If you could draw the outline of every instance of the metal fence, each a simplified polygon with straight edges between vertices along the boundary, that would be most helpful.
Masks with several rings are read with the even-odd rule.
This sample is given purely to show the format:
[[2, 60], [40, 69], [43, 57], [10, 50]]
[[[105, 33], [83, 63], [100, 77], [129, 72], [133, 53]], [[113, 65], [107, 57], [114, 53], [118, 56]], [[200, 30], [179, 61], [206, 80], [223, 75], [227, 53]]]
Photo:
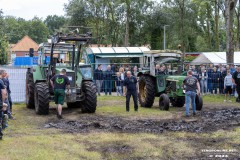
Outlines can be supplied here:
[[7, 67], [0, 67], [5, 70], [6, 70], [9, 75], [10, 86], [11, 92], [11, 96], [13, 103], [20, 103], [25, 102], [26, 88], [26, 73], [27, 69], [25, 68]]

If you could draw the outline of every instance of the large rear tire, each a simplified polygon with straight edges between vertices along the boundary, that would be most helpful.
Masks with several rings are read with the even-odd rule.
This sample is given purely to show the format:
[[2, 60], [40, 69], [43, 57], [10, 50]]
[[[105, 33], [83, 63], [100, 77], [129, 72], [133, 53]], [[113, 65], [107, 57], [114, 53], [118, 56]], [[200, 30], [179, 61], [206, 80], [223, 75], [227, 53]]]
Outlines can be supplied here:
[[185, 104], [185, 97], [176, 97], [178, 98], [170, 99], [170, 100], [173, 107], [183, 107]]
[[203, 106], [203, 101], [202, 96], [200, 96], [196, 95], [195, 104], [196, 102], [196, 110], [201, 111]]
[[37, 83], [35, 87], [35, 92], [34, 96], [35, 100], [35, 109], [37, 114], [41, 115], [45, 115], [49, 113], [49, 88], [47, 84], [42, 82], [41, 83]]
[[141, 107], [144, 107], [151, 108], [154, 102], [155, 96], [155, 82], [153, 78], [147, 75], [144, 75], [140, 77], [139, 82], [139, 100]]
[[94, 83], [91, 81], [85, 81], [87, 82], [83, 82], [82, 88], [83, 92], [85, 95], [85, 99], [82, 103], [82, 112], [85, 113], [95, 113], [97, 104], [96, 87]]
[[34, 91], [35, 85], [33, 81], [33, 74], [31, 73], [27, 73], [26, 76], [26, 107], [30, 109], [34, 109], [35, 105], [34, 98]]
[[167, 110], [165, 111], [169, 110], [169, 106], [170, 102], [169, 98], [167, 94], [161, 94], [159, 98], [159, 108], [162, 110]]

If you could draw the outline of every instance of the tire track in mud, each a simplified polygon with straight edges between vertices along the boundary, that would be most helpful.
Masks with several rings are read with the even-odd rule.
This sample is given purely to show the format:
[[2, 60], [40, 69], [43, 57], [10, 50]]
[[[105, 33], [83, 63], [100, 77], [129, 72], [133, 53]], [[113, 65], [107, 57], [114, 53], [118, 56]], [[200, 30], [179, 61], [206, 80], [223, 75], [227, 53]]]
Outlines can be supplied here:
[[84, 115], [81, 119], [72, 121], [66, 120], [62, 120], [58, 122], [52, 122], [45, 124], [44, 128], [56, 128], [62, 130], [63, 132], [74, 133], [87, 133], [92, 131], [107, 132], [113, 132], [136, 133], [144, 132], [147, 133], [161, 133], [169, 131], [173, 131], [174, 132], [178, 131], [197, 132], [195, 133], [202, 132], [212, 132], [217, 130], [222, 129], [226, 130], [235, 127], [240, 126], [240, 111], [239, 107], [234, 109], [222, 109], [214, 111], [212, 110], [208, 111], [204, 111], [196, 115], [198, 116], [188, 118], [182, 117], [179, 119], [175, 119], [153, 120], [155, 119], [147, 120], [140, 119], [134, 120], [126, 119], [126, 117], [101, 116], [97, 115], [92, 116]]

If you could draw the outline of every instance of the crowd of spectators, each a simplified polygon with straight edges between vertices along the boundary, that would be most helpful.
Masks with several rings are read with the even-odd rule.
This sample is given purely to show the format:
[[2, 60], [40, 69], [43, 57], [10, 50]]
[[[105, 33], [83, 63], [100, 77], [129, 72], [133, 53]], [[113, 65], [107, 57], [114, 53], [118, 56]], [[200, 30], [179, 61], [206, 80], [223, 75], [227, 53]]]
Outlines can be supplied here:
[[127, 65], [129, 66], [117, 66], [116, 64], [110, 65], [108, 65], [106, 70], [103, 71], [102, 66], [100, 63], [97, 68], [94, 72], [94, 80], [96, 84], [97, 88], [98, 95], [100, 96], [102, 91], [106, 92], [105, 93], [105, 95], [111, 95], [112, 93], [112, 91], [116, 91], [118, 96], [123, 96], [123, 82], [127, 75], [127, 71], [129, 71], [133, 74], [132, 75], [136, 77], [138, 72], [138, 66], [134, 66], [134, 67]]
[[[236, 85], [232, 81], [232, 75], [237, 71], [237, 66], [233, 65], [225, 65], [221, 64], [217, 65], [209, 64], [197, 66], [191, 65], [186, 66], [186, 70], [192, 70], [193, 76], [197, 78], [200, 83], [202, 95], [209, 94], [225, 94], [230, 93], [233, 97], [233, 95], [237, 94], [236, 89]], [[94, 79], [96, 83], [98, 91], [98, 95], [100, 95], [100, 91], [104, 91], [106, 95], [111, 95], [112, 91], [116, 91], [119, 96], [123, 96], [123, 82], [126, 77], [127, 71], [131, 71], [132, 75], [136, 77], [138, 72], [138, 66], [125, 66], [127, 67], [122, 66], [118, 66], [115, 64], [111, 65], [108, 65], [105, 71], [102, 70], [102, 65], [98, 65], [98, 68], [94, 72]], [[172, 70], [171, 65], [163, 65], [165, 64], [159, 65], [157, 64], [155, 67], [155, 75], [171, 75], [177, 70]]]
[[[190, 66], [188, 70], [192, 70], [193, 74], [199, 81], [201, 86], [201, 90], [202, 94], [208, 94], [206, 93], [213, 94], [225, 94], [224, 87], [225, 89], [224, 82], [226, 75], [227, 77], [228, 71], [232, 76], [235, 71], [236, 71], [236, 67], [233, 65], [221, 65], [223, 64], [215, 65], [212, 64], [208, 65], [202, 65], [198, 67], [197, 67], [194, 65]], [[234, 90], [234, 86], [233, 84], [233, 88]]]

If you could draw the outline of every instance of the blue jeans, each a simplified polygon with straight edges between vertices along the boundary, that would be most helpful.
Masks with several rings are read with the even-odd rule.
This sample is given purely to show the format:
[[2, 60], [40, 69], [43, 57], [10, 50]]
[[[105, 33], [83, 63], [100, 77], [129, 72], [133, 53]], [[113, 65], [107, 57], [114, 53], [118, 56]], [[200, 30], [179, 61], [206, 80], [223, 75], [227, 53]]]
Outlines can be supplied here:
[[121, 86], [116, 86], [117, 94], [118, 95], [124, 96], [123, 95], [123, 94]]
[[98, 95], [100, 95], [102, 87], [103, 80], [96, 80], [96, 83]]
[[186, 115], [189, 115], [189, 109], [190, 101], [191, 99], [193, 113], [196, 113], [196, 105], [195, 100], [196, 96], [196, 92], [191, 91], [187, 91], [185, 94], [186, 106]]
[[207, 88], [208, 84], [207, 86], [207, 80], [200, 80], [201, 88], [201, 92], [203, 93], [207, 93]]
[[106, 96], [109, 92], [109, 95], [111, 95], [112, 89], [112, 82], [114, 81], [110, 80], [105, 80], [105, 94]]

